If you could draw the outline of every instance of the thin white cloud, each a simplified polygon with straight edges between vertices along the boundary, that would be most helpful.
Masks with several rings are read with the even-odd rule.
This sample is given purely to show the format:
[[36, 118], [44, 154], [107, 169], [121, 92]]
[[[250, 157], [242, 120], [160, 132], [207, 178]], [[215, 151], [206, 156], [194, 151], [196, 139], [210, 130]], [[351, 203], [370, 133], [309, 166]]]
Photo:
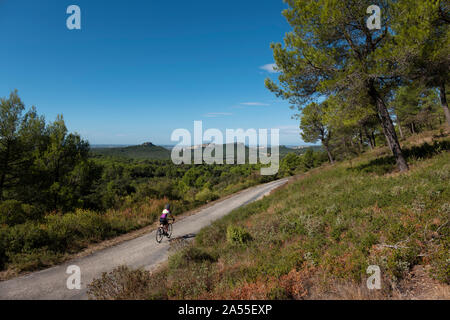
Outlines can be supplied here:
[[219, 112], [212, 112], [210, 113], [204, 114], [204, 117], [214, 118], [222, 116], [231, 116], [232, 114], [233, 113]]
[[248, 106], [269, 106], [269, 104], [258, 102], [243, 102], [245, 103], [240, 103], [241, 105]]
[[274, 63], [270, 64], [267, 64], [260, 67], [259, 68], [266, 71], [270, 73], [278, 73], [278, 71], [276, 69], [276, 64]]

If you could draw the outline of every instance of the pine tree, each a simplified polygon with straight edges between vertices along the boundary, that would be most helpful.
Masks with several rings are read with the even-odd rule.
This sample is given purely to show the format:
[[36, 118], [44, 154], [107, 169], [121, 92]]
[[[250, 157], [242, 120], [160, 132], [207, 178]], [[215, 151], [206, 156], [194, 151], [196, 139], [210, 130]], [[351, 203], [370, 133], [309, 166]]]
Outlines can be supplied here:
[[448, 0], [431, 0], [427, 1], [417, 0], [400, 0], [395, 3], [393, 13], [395, 19], [392, 27], [396, 34], [395, 41], [387, 49], [393, 57], [392, 62], [399, 67], [400, 74], [409, 79], [417, 81], [429, 88], [435, 88], [439, 89], [441, 105], [445, 115], [447, 123], [450, 127], [450, 113], [447, 99], [446, 88], [450, 79], [450, 30], [449, 26], [450, 20], [450, 5]]
[[[391, 21], [390, 8], [392, 1], [352, 0], [346, 1], [324, 0], [306, 0], [302, 1], [286, 0], [290, 8], [283, 12], [293, 30], [285, 36], [284, 44], [272, 44], [277, 70], [281, 72], [278, 84], [268, 78], [265, 85], [279, 96], [289, 100], [294, 106], [302, 106], [308, 101], [335, 94], [343, 95], [351, 103], [354, 98], [360, 102], [361, 97], [370, 99], [370, 104], [376, 107], [378, 117], [389, 145], [396, 160], [398, 168], [402, 171], [408, 170], [408, 166], [400, 146], [394, 126], [385, 102], [385, 95], [398, 84], [398, 77], [392, 76], [390, 72], [394, 66], [390, 65], [389, 54], [382, 50], [392, 39], [390, 25]], [[366, 9], [374, 3], [380, 6], [382, 14], [382, 30], [369, 30], [366, 23], [367, 16]]]
[[301, 134], [303, 141], [308, 142], [314, 143], [319, 139], [326, 150], [330, 163], [334, 163], [334, 158], [332, 155], [330, 147], [329, 142], [331, 138], [331, 130], [326, 121], [326, 115], [327, 103], [325, 102], [320, 104], [312, 103], [305, 107], [302, 111], [301, 121], [300, 124]]

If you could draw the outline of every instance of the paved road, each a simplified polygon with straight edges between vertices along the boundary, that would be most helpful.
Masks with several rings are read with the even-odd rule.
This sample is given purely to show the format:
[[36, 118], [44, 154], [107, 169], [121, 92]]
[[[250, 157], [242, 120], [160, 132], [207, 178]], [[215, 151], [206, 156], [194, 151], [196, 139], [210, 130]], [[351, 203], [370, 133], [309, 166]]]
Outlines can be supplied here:
[[[55, 300], [64, 299], [87, 299], [86, 285], [103, 273], [111, 270], [120, 265], [127, 265], [133, 268], [143, 268], [150, 270], [168, 258], [169, 243], [166, 237], [160, 245], [155, 242], [155, 230], [145, 235], [96, 252], [88, 256], [70, 261], [58, 266], [6, 281], [0, 282], [0, 299], [37, 299]], [[173, 237], [195, 234], [202, 228], [208, 225], [239, 207], [243, 206], [260, 198], [287, 182], [287, 178], [254, 187], [243, 191], [202, 210], [195, 214], [176, 221], [174, 225]], [[79, 266], [81, 270], [81, 290], [69, 290], [66, 285], [67, 279], [70, 275], [66, 274], [67, 267], [71, 265]]]

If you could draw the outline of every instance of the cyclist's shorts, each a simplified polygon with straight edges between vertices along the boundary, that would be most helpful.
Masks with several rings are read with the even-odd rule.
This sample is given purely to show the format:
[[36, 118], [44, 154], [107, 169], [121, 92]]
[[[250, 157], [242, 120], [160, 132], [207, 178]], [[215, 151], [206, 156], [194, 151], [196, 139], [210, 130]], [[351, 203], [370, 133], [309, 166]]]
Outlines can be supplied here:
[[164, 225], [168, 224], [168, 219], [166, 218], [160, 218], [160, 223]]

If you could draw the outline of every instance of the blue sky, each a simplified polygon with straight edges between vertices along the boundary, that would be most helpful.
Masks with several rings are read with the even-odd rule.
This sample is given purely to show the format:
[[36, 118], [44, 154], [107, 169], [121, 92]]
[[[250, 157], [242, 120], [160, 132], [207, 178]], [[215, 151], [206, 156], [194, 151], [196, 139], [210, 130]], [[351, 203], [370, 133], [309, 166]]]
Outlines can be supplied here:
[[[197, 0], [193, 1], [139, 0], [120, 1], [100, 0], [0, 0], [0, 38], [2, 42], [0, 53], [0, 96], [5, 97], [16, 87], [27, 106], [35, 105], [40, 114], [44, 114], [47, 120], [54, 120], [57, 114], [63, 114], [69, 130], [78, 132], [93, 144], [138, 144], [149, 141], [159, 144], [171, 144], [170, 135], [175, 128], [185, 128], [193, 132], [193, 120], [202, 120], [204, 128], [234, 129], [241, 128], [281, 128], [281, 144], [304, 144], [300, 137], [297, 121], [291, 119], [293, 112], [287, 103], [278, 99], [264, 87], [264, 79], [269, 76], [276, 77], [266, 66], [274, 62], [270, 42], [281, 42], [289, 27], [281, 13], [286, 5], [280, 0]], [[66, 26], [66, 8], [72, 4], [79, 5], [82, 15], [81, 30], [68, 30]]]

